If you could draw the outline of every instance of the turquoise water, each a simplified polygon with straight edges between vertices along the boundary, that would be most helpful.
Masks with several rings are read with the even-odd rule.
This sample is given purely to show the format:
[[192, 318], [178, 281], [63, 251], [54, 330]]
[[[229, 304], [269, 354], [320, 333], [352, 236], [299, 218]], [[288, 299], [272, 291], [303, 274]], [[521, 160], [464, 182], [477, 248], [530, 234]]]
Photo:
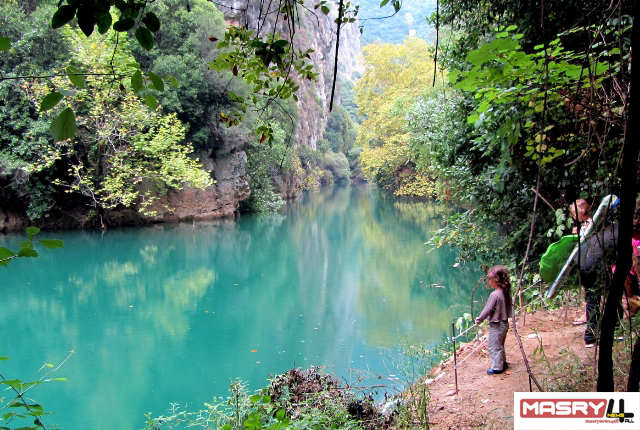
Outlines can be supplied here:
[[[293, 367], [326, 366], [325, 370], [355, 384], [355, 369], [382, 375], [384, 383], [400, 377], [393, 361], [401, 344], [434, 346], [450, 334], [451, 321], [469, 308], [470, 291], [482, 274], [469, 267], [454, 268], [455, 254], [444, 248], [428, 253], [424, 241], [455, 208], [430, 203], [400, 200], [363, 185], [324, 189], [287, 204], [278, 215], [246, 216], [232, 220], [89, 232], [42, 233], [40, 238], [57, 238], [65, 241], [65, 249], [41, 250], [38, 259], [20, 258], [0, 270], [3, 303], [0, 313], [0, 355], [11, 359], [0, 363], [0, 372], [6, 379], [36, 379], [43, 363], [60, 364], [72, 349], [75, 353], [53, 376], [67, 379], [36, 386], [28, 395], [54, 414], [43, 419], [48, 428], [56, 423], [62, 429], [135, 429], [143, 427], [145, 413], [164, 414], [173, 402], [193, 410], [217, 396], [228, 396], [229, 379], [242, 378], [252, 390], [265, 386], [270, 374], [282, 373]], [[22, 237], [0, 236], [0, 245], [15, 248]]]

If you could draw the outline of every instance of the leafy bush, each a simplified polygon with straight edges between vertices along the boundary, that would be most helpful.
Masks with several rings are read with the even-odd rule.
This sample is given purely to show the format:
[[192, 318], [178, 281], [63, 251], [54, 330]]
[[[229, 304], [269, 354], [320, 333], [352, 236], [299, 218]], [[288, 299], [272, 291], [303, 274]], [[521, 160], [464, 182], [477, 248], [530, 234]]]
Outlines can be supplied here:
[[322, 138], [317, 140], [316, 146], [317, 150], [324, 154], [326, 151], [330, 150], [331, 145], [330, 144], [326, 139]]
[[323, 156], [321, 151], [312, 149], [311, 147], [305, 145], [301, 145], [297, 147], [298, 156], [303, 166], [307, 167], [312, 166], [318, 166], [322, 160]]
[[293, 176], [301, 177], [303, 173], [297, 153], [287, 146], [287, 134], [278, 120], [270, 120], [269, 123], [273, 130], [273, 141], [271, 145], [257, 143], [251, 143], [246, 147], [247, 159], [247, 171], [250, 180], [251, 194], [249, 198], [241, 202], [241, 209], [253, 212], [275, 212], [285, 203], [274, 180], [278, 179], [282, 182]]
[[230, 386], [231, 396], [226, 399], [214, 398], [212, 402], [205, 404], [206, 409], [193, 412], [178, 409], [175, 403], [167, 415], [152, 418], [151, 413], [147, 415], [146, 429], [174, 428], [182, 424], [188, 427], [229, 430], [234, 429], [323, 429], [327, 428], [344, 429], [374, 429], [383, 428], [385, 418], [380, 415], [369, 398], [362, 399], [357, 396], [337, 379], [322, 372], [318, 366], [306, 370], [292, 369], [285, 374], [274, 376], [268, 387], [260, 390], [252, 395], [247, 392], [245, 382], [233, 381]]
[[247, 156], [247, 171], [249, 176], [251, 192], [249, 198], [241, 202], [241, 210], [260, 213], [265, 212], [276, 212], [284, 203], [282, 196], [278, 193], [272, 178], [272, 171], [278, 168], [278, 164], [283, 158], [285, 147], [280, 144], [275, 144], [271, 147], [264, 145], [254, 144], [248, 146], [246, 150]]
[[321, 183], [325, 185], [329, 185], [334, 184], [334, 177], [331, 171], [327, 170], [322, 170]]
[[406, 196], [429, 197], [435, 197], [435, 184], [432, 178], [422, 172], [417, 172], [411, 169], [406, 169], [407, 173], [402, 173], [398, 175], [398, 184], [397, 189], [393, 192], [397, 196]]
[[[4, 386], [11, 394], [5, 397], [0, 397], [0, 413], [2, 413], [3, 429], [10, 429], [5, 425], [14, 424], [25, 423], [24, 420], [35, 425], [23, 425], [14, 428], [27, 429], [44, 429], [46, 427], [43, 421], [46, 416], [54, 413], [43, 410], [43, 406], [39, 404], [32, 398], [27, 396], [26, 393], [39, 384], [57, 381], [65, 381], [67, 378], [53, 377], [48, 377], [58, 370], [71, 356], [74, 352], [72, 351], [63, 362], [56, 367], [52, 364], [46, 363], [38, 370], [46, 372], [38, 380], [32, 381], [23, 381], [19, 379], [13, 379], [7, 380], [0, 373], [0, 384]], [[9, 357], [0, 357], [0, 361], [9, 360]], [[4, 412], [6, 408], [9, 412]]]
[[468, 212], [456, 214], [450, 217], [445, 227], [434, 232], [426, 244], [432, 248], [439, 248], [445, 245], [449, 245], [456, 248], [458, 251], [457, 259], [461, 261], [476, 261], [486, 266], [490, 266], [501, 261], [507, 261], [508, 252], [506, 248], [507, 242], [504, 237], [500, 235], [495, 231], [488, 229], [478, 220], [474, 218], [472, 212]]
[[349, 163], [344, 153], [340, 152], [336, 153], [331, 151], [327, 151], [324, 156], [322, 164], [323, 168], [331, 172], [333, 177], [336, 182], [344, 182], [348, 181], [350, 174]]

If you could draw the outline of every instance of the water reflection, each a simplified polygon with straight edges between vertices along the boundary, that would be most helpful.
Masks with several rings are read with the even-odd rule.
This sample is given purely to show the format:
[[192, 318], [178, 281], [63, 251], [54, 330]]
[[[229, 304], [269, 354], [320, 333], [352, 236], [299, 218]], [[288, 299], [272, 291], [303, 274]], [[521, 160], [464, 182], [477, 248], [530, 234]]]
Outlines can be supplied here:
[[[385, 374], [388, 368], [381, 353], [386, 348], [394, 348], [404, 335], [412, 342], [432, 344], [447, 336], [451, 320], [462, 312], [456, 306], [468, 306], [469, 293], [479, 274], [467, 267], [453, 269], [454, 254], [443, 248], [429, 254], [424, 244], [429, 232], [441, 226], [441, 218], [456, 209], [427, 202], [400, 201], [367, 187], [338, 187], [304, 195], [274, 216], [247, 216], [237, 220], [129, 229], [47, 235], [65, 240], [65, 250], [43, 251], [39, 259], [18, 259], [2, 270], [3, 308], [0, 318], [3, 339], [0, 354], [11, 356], [10, 362], [0, 362], [2, 374], [26, 378], [44, 361], [59, 363], [72, 348], [76, 353], [60, 372], [68, 381], [62, 384], [38, 386], [37, 399], [57, 414], [44, 423], [59, 423], [62, 429], [139, 428], [146, 412], [162, 413], [171, 402], [200, 405], [214, 395], [225, 396], [229, 379], [238, 377], [250, 382], [253, 389], [265, 385], [269, 374], [284, 372], [292, 366], [324, 365], [340, 376], [348, 377], [350, 368], [365, 368]], [[20, 238], [2, 237], [0, 245], [15, 247]]]

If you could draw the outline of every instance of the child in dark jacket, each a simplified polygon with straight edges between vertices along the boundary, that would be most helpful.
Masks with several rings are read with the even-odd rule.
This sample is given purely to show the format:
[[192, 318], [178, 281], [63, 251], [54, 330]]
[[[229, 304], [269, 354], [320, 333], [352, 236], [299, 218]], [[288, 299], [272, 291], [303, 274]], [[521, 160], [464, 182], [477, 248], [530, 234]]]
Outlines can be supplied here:
[[503, 266], [494, 266], [489, 270], [488, 277], [488, 282], [490, 287], [496, 289], [491, 294], [484, 309], [476, 319], [476, 325], [487, 319], [490, 324], [488, 340], [488, 346], [491, 362], [491, 367], [487, 371], [488, 375], [500, 374], [508, 368], [504, 345], [508, 328], [508, 318], [513, 317], [513, 308], [511, 294], [511, 285], [509, 275], [507, 269]]

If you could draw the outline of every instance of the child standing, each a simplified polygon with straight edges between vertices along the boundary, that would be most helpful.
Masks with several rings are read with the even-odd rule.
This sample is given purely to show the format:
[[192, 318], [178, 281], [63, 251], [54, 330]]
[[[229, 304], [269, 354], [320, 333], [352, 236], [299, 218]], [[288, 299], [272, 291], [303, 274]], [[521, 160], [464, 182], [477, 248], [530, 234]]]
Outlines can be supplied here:
[[491, 362], [491, 366], [486, 373], [490, 375], [503, 373], [508, 367], [504, 346], [508, 327], [508, 318], [513, 317], [513, 308], [511, 294], [511, 285], [509, 275], [507, 269], [503, 266], [494, 266], [489, 270], [488, 277], [488, 282], [490, 287], [496, 289], [491, 294], [484, 309], [476, 319], [476, 325], [487, 319], [490, 324], [488, 340], [488, 346]]
[[[569, 205], [569, 212], [573, 219], [579, 223], [580, 227], [580, 236], [582, 239], [593, 222], [590, 213], [591, 207], [589, 203], [584, 199], [579, 199]], [[590, 305], [585, 302], [585, 310], [581, 316], [573, 321], [573, 326], [578, 326], [587, 323], [587, 309]], [[574, 227], [572, 231], [573, 234], [578, 234], [578, 228]], [[585, 288], [585, 300], [587, 297], [588, 293]], [[593, 343], [589, 343], [589, 345], [593, 345]]]

